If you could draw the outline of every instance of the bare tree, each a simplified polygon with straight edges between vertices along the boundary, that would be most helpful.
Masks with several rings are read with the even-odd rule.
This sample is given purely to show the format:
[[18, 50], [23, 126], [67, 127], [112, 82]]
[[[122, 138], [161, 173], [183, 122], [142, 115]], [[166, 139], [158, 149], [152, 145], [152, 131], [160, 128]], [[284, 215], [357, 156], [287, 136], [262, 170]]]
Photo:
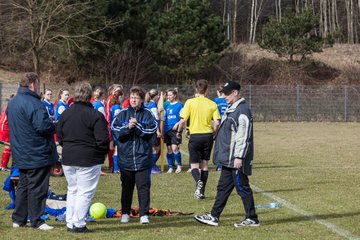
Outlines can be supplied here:
[[255, 43], [257, 26], [259, 18], [261, 14], [263, 7], [264, 0], [252, 0], [251, 6], [250, 17], [250, 27], [249, 42], [251, 43]]
[[345, 0], [347, 16], [347, 39], [349, 44], [354, 44], [355, 40], [354, 42], [354, 6], [353, 0]]
[[282, 14], [282, 10], [281, 6], [282, 0], [274, 0], [275, 6], [275, 8], [276, 18], [278, 22], [281, 22]]
[[111, 52], [113, 51], [109, 50], [104, 58], [104, 61], [100, 62], [99, 65], [95, 66], [96, 70], [100, 72], [100, 76], [105, 80], [105, 84], [108, 85], [115, 82], [120, 82], [126, 85], [135, 85], [140, 83], [145, 80], [145, 78], [151, 70], [151, 59], [148, 53], [145, 49], [139, 49], [131, 47], [123, 51]]
[[[45, 48], [50, 45], [54, 45], [61, 46], [65, 43], [69, 50], [74, 46], [81, 49], [81, 43], [84, 39], [92, 41], [103, 42], [95, 38], [95, 34], [112, 27], [118, 26], [121, 22], [117, 21], [107, 20], [105, 16], [95, 16], [89, 13], [96, 5], [96, 0], [71, 1], [69, 0], [49, 0], [45, 1], [29, 0], [0, 0], [0, 4], [6, 8], [8, 13], [15, 14], [15, 18], [18, 24], [13, 27], [14, 34], [21, 32], [21, 36], [29, 45], [29, 50], [32, 54], [33, 70], [40, 75], [41, 71], [40, 66], [40, 59]], [[73, 28], [70, 24], [81, 19], [87, 19], [95, 22], [95, 18], [97, 18], [93, 28], [86, 29], [68, 30]]]

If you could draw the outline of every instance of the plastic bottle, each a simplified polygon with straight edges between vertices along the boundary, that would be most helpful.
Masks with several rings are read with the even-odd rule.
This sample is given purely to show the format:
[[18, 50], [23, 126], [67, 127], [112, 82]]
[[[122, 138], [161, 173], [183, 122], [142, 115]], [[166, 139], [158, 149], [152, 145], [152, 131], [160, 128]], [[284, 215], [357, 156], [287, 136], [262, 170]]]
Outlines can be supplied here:
[[273, 203], [268, 203], [260, 205], [255, 205], [255, 208], [258, 209], [276, 209], [280, 208], [280, 204], [276, 202], [271, 202]]

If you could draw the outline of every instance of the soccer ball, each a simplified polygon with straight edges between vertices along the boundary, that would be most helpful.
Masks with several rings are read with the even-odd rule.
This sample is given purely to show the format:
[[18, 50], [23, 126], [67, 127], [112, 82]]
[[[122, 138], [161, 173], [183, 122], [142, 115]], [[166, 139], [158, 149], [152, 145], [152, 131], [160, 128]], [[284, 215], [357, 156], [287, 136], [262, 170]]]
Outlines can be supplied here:
[[90, 216], [96, 219], [104, 218], [106, 215], [107, 211], [106, 206], [102, 203], [97, 202], [97, 203], [92, 204], [90, 208]]

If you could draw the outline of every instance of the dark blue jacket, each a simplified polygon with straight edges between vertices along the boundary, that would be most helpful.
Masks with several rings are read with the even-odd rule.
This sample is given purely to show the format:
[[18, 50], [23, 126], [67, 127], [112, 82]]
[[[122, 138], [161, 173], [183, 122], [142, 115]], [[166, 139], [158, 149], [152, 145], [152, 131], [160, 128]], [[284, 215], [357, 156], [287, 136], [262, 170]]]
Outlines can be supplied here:
[[[117, 143], [118, 151], [118, 162], [120, 169], [131, 171], [138, 171], [152, 168], [152, 139], [157, 130], [156, 121], [150, 110], [142, 107], [136, 110], [130, 106], [128, 108], [121, 110], [111, 124], [111, 130]], [[130, 117], [137, 118], [137, 126], [129, 130], [129, 123]]]
[[17, 93], [9, 103], [6, 112], [8, 117], [10, 136], [11, 149], [15, 166], [21, 169], [33, 169], [48, 166], [54, 164], [58, 157], [53, 135], [55, 132], [55, 126], [50, 119], [45, 106], [41, 103], [39, 95], [25, 87], [20, 86]]

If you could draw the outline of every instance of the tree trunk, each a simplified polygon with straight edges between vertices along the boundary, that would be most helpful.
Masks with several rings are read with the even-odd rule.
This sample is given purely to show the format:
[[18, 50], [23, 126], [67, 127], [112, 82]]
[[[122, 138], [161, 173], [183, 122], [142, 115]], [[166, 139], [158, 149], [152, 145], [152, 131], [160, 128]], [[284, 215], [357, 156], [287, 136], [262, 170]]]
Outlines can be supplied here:
[[233, 13], [233, 20], [232, 37], [233, 35], [232, 39], [232, 43], [235, 44], [237, 43], [237, 34], [236, 36], [237, 32], [237, 0], [234, 0]]
[[354, 23], [353, 21], [354, 21], [353, 3], [353, 1], [351, 0], [346, 0], [346, 4], [347, 20], [347, 31], [348, 37], [347, 35], [348, 43], [350, 44], [354, 44], [354, 31], [353, 27]]

